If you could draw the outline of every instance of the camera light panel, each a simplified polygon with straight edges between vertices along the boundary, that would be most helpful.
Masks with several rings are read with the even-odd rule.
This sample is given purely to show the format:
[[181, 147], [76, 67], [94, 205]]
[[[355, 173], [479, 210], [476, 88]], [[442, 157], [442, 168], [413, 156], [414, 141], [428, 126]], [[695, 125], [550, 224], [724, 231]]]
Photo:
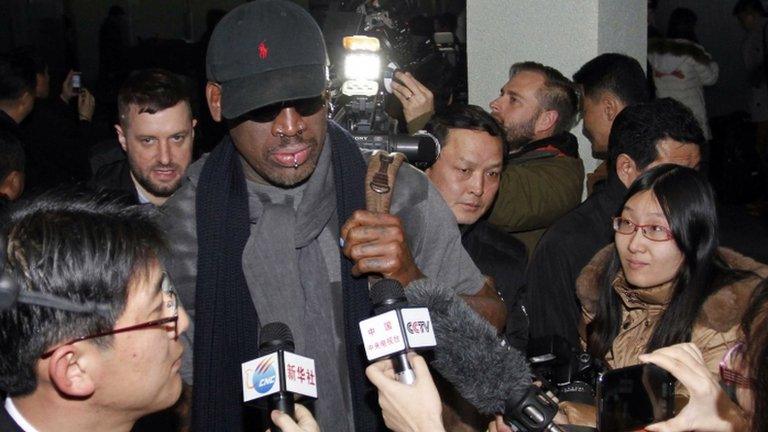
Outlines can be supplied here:
[[347, 54], [345, 58], [345, 78], [349, 80], [374, 81], [379, 79], [381, 72], [381, 60], [378, 54], [372, 53], [351, 52]]

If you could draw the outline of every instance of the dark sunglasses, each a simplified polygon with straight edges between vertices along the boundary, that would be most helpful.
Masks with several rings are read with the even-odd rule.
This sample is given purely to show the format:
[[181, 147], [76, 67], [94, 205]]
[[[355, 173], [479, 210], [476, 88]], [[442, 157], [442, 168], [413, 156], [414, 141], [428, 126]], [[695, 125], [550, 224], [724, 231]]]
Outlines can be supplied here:
[[261, 123], [271, 122], [275, 120], [282, 110], [286, 108], [291, 108], [295, 109], [297, 113], [303, 117], [311, 116], [317, 113], [321, 108], [325, 106], [327, 96], [323, 94], [318, 96], [309, 98], [299, 99], [280, 102], [256, 109], [245, 113], [242, 117], [243, 119]]

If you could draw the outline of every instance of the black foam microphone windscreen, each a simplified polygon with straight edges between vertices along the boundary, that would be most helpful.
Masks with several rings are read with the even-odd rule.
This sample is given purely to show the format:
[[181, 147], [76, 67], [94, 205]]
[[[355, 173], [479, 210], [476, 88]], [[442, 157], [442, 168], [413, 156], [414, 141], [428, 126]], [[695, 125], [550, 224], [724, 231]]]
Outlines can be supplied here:
[[494, 327], [470, 308], [465, 301], [456, 295], [451, 289], [443, 287], [426, 277], [408, 284], [406, 295], [411, 306], [424, 306], [429, 308], [437, 341], [431, 366], [456, 387], [457, 391], [483, 414], [504, 413], [506, 401], [519, 401], [526, 395], [531, 385], [531, 376], [529, 366], [523, 354], [503, 343], [503, 339], [499, 338]]

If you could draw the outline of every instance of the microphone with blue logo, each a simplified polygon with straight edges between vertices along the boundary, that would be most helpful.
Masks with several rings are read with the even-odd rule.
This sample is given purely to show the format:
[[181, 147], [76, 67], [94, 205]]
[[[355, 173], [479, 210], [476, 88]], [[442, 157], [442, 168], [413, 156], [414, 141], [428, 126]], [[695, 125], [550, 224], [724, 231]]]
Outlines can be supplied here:
[[415, 376], [406, 354], [413, 349], [434, 347], [436, 343], [435, 335], [432, 326], [429, 311], [426, 307], [412, 307], [408, 304], [403, 287], [398, 281], [390, 279], [381, 279], [372, 286], [369, 294], [376, 315], [359, 323], [367, 358], [371, 362], [390, 357], [393, 361], [396, 379], [402, 383], [410, 385], [415, 381]]
[[[259, 358], [246, 362], [242, 364], [243, 392], [244, 402], [249, 402], [260, 399], [266, 398], [268, 413], [278, 410], [294, 417], [294, 404], [295, 394], [317, 399], [317, 383], [314, 360], [298, 355], [293, 352], [295, 348], [291, 330], [285, 323], [275, 322], [264, 325], [260, 331]], [[281, 432], [280, 428], [273, 424], [270, 419], [270, 428], [272, 432]]]

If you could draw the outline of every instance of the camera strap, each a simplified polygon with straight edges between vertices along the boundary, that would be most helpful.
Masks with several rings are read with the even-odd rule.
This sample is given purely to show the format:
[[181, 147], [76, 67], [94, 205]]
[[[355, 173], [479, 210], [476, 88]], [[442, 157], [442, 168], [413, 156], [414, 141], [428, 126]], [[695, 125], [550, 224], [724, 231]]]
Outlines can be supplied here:
[[[403, 153], [397, 152], [388, 153], [382, 150], [376, 150], [372, 155], [369, 160], [365, 181], [365, 190], [366, 210], [377, 213], [389, 213], [391, 204], [392, 195], [398, 170], [403, 163], [407, 158]], [[373, 275], [368, 277], [369, 288], [381, 278]]]
[[398, 170], [406, 158], [404, 154], [397, 152], [388, 153], [384, 151], [379, 150], [374, 152], [369, 161], [365, 182], [366, 186], [365, 192], [366, 204], [366, 209], [372, 212], [381, 213], [389, 213], [393, 191]]

